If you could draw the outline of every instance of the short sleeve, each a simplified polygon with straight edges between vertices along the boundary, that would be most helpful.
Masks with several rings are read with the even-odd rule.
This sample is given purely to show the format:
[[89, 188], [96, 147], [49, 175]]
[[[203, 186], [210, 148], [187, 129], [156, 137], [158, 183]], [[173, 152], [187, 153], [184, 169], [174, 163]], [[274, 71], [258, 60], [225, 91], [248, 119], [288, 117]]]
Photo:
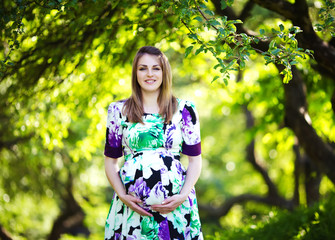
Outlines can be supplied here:
[[182, 111], [182, 117], [181, 126], [183, 142], [182, 145], [182, 153], [189, 156], [196, 156], [201, 154], [201, 145], [200, 130], [200, 126], [198, 114], [194, 105], [192, 102], [186, 101], [186, 102]]
[[122, 137], [121, 116], [122, 118], [121, 112], [121, 108], [119, 104], [117, 103], [112, 103], [109, 105], [107, 119], [106, 135], [105, 146], [104, 155], [108, 157], [115, 158], [121, 157], [123, 155], [122, 146]]

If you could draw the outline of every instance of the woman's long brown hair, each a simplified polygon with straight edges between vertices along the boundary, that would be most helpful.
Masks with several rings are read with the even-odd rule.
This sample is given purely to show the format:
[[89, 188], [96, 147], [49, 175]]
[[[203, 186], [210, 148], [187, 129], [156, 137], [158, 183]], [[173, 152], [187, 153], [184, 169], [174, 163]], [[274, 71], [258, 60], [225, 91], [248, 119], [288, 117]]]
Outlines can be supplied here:
[[159, 113], [165, 120], [166, 123], [170, 122], [175, 111], [177, 107], [177, 102], [175, 98], [172, 93], [172, 76], [171, 67], [167, 58], [158, 48], [150, 46], [144, 46], [139, 49], [133, 61], [132, 70], [132, 93], [131, 97], [127, 99], [125, 103], [123, 108], [123, 112], [128, 118], [129, 122], [136, 122], [143, 123], [142, 118], [144, 112], [143, 105], [141, 88], [138, 82], [137, 77], [137, 68], [138, 62], [141, 57], [146, 54], [153, 55], [157, 56], [160, 62], [163, 74], [162, 83], [160, 87], [160, 92], [158, 97]]

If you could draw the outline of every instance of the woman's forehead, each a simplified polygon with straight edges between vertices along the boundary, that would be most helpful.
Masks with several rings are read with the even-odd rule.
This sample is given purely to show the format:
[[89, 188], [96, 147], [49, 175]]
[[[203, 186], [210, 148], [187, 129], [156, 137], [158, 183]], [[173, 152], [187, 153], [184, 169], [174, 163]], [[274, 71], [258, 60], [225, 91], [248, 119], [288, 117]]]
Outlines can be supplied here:
[[160, 66], [161, 64], [160, 59], [159, 61], [159, 56], [147, 54], [144, 54], [144, 55], [140, 57], [138, 61], [138, 65], [153, 66], [158, 66], [156, 65]]

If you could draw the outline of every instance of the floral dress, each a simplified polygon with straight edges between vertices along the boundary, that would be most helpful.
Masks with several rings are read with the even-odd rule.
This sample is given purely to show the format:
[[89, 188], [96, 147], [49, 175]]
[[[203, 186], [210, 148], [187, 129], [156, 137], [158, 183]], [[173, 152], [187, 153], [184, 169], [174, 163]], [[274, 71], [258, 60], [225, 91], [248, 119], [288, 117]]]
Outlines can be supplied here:
[[108, 109], [106, 141], [104, 155], [115, 159], [124, 155], [125, 161], [119, 172], [121, 180], [128, 194], [138, 197], [142, 200], [141, 207], [150, 212], [153, 217], [139, 215], [124, 204], [115, 193], [106, 221], [105, 230], [105, 240], [119, 240], [148, 239], [169, 240], [176, 239], [180, 240], [203, 239], [195, 191], [193, 188], [187, 199], [173, 211], [167, 214], [161, 214], [151, 209], [151, 205], [160, 204], [165, 199], [180, 192], [185, 180], [186, 171], [180, 161], [180, 153], [191, 156], [198, 156], [201, 152], [199, 120], [193, 102], [177, 99], [178, 107], [170, 123], [166, 124], [160, 114], [144, 114], [142, 123], [130, 123], [122, 112], [124, 101], [111, 103]]

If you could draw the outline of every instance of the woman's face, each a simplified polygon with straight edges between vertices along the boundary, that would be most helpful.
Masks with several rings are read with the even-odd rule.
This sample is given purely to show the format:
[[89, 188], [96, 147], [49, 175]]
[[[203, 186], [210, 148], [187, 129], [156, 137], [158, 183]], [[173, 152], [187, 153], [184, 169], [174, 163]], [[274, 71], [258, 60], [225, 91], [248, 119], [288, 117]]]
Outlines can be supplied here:
[[141, 88], [143, 94], [144, 93], [155, 93], [155, 92], [159, 93], [162, 82], [163, 75], [162, 68], [160, 65], [160, 60], [159, 62], [158, 56], [148, 54], [144, 54], [141, 58], [139, 58], [137, 66], [137, 80]]

